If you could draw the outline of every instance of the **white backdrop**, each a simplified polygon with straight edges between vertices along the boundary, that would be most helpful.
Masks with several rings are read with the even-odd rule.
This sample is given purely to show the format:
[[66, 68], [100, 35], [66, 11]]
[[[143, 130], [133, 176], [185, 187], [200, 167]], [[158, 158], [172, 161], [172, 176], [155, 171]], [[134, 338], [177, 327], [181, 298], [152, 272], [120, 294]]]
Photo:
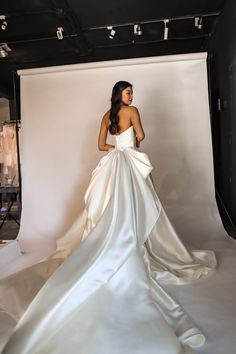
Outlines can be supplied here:
[[[167, 292], [179, 302], [206, 336], [206, 344], [196, 351], [200, 354], [235, 354], [236, 339], [235, 335], [236, 317], [235, 296], [236, 241], [227, 236], [222, 224], [215, 201], [212, 150], [207, 81], [206, 53], [189, 54], [78, 65], [72, 65], [20, 71], [21, 79], [22, 134], [23, 209], [19, 239], [22, 250], [37, 251], [42, 246], [44, 252], [55, 244], [55, 239], [63, 234], [83, 208], [83, 196], [92, 171], [104, 153], [97, 151], [97, 136], [102, 115], [110, 106], [111, 89], [117, 80], [127, 80], [134, 84], [134, 104], [139, 108], [147, 137], [141, 147], [150, 155], [154, 168], [153, 177], [157, 191], [170, 219], [179, 235], [187, 246], [197, 249], [212, 249], [216, 252], [218, 267], [214, 276], [194, 284], [180, 287], [168, 286]], [[26, 263], [37, 261], [35, 252], [24, 254], [10, 271], [19, 270]], [[4, 326], [10, 327], [5, 319], [1, 323], [1, 334]], [[9, 251], [6, 260], [9, 262]], [[2, 255], [0, 261], [5, 259]]]
[[[18, 236], [22, 249], [26, 251], [35, 250], [40, 244], [45, 247], [54, 243], [56, 238], [62, 235], [76, 218], [84, 207], [83, 196], [89, 181], [91, 173], [104, 153], [97, 150], [97, 137], [102, 116], [110, 106], [111, 89], [117, 80], [129, 80], [134, 86], [134, 104], [140, 111], [146, 137], [141, 149], [148, 153], [154, 166], [153, 178], [160, 198], [180, 236], [188, 243], [191, 234], [191, 244], [199, 243], [199, 236], [205, 243], [211, 237], [223, 230], [215, 203], [212, 154], [206, 62], [206, 53], [188, 54], [113, 61], [25, 70], [20, 70], [21, 83], [23, 208], [20, 232]], [[209, 228], [209, 223], [214, 219], [213, 225]]]

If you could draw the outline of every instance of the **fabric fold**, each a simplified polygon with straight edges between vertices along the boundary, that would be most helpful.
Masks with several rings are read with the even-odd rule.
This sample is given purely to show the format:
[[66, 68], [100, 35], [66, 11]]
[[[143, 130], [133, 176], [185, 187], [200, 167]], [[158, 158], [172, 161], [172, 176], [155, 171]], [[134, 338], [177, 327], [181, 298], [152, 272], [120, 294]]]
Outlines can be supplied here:
[[[147, 155], [135, 149], [133, 127], [116, 137], [116, 147], [100, 160], [97, 166], [93, 171], [89, 185], [85, 194], [85, 209], [64, 236], [57, 241], [57, 249], [52, 256], [35, 266], [43, 274], [47, 267], [58, 260], [57, 269], [41, 278], [40, 289], [37, 294], [28, 297], [31, 301], [29, 307], [19, 305], [17, 314], [19, 321], [2, 354], [17, 354], [56, 353], [61, 354], [67, 352], [89, 354], [101, 353], [130, 354], [167, 354], [194, 353], [193, 348], [203, 345], [205, 340], [204, 336], [179, 304], [174, 301], [161, 286], [162, 281], [179, 284], [190, 282], [210, 274], [216, 266], [215, 254], [211, 251], [188, 251], [179, 238], [169, 220], [156, 193], [150, 177], [153, 168]], [[18, 274], [18, 279], [23, 279], [28, 285], [35, 275], [32, 267], [30, 271], [26, 269]], [[22, 295], [22, 288], [15, 288], [15, 297]], [[4, 289], [10, 279], [5, 279], [0, 285]]]

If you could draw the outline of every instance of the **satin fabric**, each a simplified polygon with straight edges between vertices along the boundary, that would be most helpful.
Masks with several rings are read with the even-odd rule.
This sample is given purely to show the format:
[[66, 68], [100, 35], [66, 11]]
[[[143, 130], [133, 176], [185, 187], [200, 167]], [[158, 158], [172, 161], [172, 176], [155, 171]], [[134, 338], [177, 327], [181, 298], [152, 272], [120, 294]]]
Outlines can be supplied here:
[[[85, 209], [65, 235], [58, 240], [56, 252], [48, 259], [18, 274], [26, 289], [34, 277], [36, 269], [41, 276], [38, 287], [42, 287], [36, 296], [32, 291], [28, 293], [28, 298], [14, 283], [14, 276], [3, 281], [0, 286], [15, 294], [15, 303], [10, 299], [0, 299], [4, 310], [19, 322], [2, 353], [16, 354], [23, 353], [43, 353], [124, 354], [166, 354], [195, 353], [192, 348], [204, 345], [205, 337], [179, 305], [161, 287], [162, 282], [179, 284], [191, 282], [211, 274], [216, 266], [215, 252], [203, 250], [188, 251], [179, 238], [169, 220], [156, 193], [150, 177], [152, 166], [147, 155], [135, 149], [135, 133], [131, 127], [116, 137], [116, 146], [101, 159], [93, 172], [92, 177], [85, 195]], [[32, 299], [28, 309], [27, 303]]]

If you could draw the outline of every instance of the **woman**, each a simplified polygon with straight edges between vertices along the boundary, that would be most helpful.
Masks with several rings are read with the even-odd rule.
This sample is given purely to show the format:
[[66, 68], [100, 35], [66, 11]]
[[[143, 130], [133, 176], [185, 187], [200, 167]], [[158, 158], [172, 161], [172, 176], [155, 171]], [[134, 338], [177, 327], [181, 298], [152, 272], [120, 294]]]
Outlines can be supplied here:
[[104, 116], [102, 120], [101, 125], [99, 136], [98, 143], [99, 150], [105, 151], [115, 147], [106, 143], [108, 129], [111, 134], [119, 134], [121, 133], [133, 125], [136, 135], [136, 146], [138, 147], [140, 142], [144, 139], [145, 135], [141, 123], [139, 113], [136, 107], [130, 105], [132, 102], [133, 96], [133, 92], [132, 85], [125, 81], [118, 81], [113, 88], [111, 102], [112, 103], [111, 108]]
[[[192, 348], [204, 344], [204, 337], [180, 306], [166, 293], [159, 283], [165, 282], [180, 283], [191, 282], [211, 273], [217, 263], [213, 251], [188, 251], [179, 239], [168, 218], [158, 198], [150, 178], [151, 166], [148, 156], [135, 148], [145, 137], [137, 108], [131, 106], [133, 94], [132, 85], [125, 81], [118, 81], [112, 91], [111, 108], [102, 119], [98, 141], [98, 149], [109, 152], [101, 159], [93, 172], [92, 177], [85, 195], [85, 207], [84, 211], [66, 234], [58, 242], [57, 249], [52, 258], [41, 264], [42, 269], [53, 261], [68, 258], [48, 280], [34, 299], [20, 320], [3, 353], [15, 354], [38, 353], [127, 354], [163, 354], [194, 353]], [[106, 143], [108, 131], [114, 136], [115, 145]]]

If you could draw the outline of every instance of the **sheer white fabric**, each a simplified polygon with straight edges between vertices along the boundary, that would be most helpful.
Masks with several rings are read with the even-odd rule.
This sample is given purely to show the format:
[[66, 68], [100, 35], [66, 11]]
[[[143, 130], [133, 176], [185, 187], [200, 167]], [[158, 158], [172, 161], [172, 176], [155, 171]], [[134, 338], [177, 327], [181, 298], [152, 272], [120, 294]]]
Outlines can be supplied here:
[[[9, 123], [3, 125], [2, 130], [0, 133], [0, 162], [1, 168], [0, 175], [1, 185], [19, 185], [18, 176], [17, 153], [16, 131], [16, 127], [15, 123], [11, 123], [9, 120]], [[19, 141], [20, 139], [20, 128], [19, 131]]]
[[215, 252], [203, 250], [188, 251], [179, 238], [169, 220], [154, 189], [150, 175], [152, 167], [147, 155], [134, 147], [135, 137], [132, 126], [116, 137], [116, 146], [102, 158], [93, 172], [91, 180], [85, 195], [85, 209], [65, 235], [58, 240], [56, 252], [49, 259], [17, 274], [17, 279], [13, 276], [1, 282], [1, 288], [5, 290], [5, 297], [1, 296], [2, 309], [12, 316], [18, 323], [14, 332], [3, 351], [10, 354], [43, 353], [124, 354], [166, 354], [195, 353], [192, 348], [200, 346], [205, 342], [204, 336], [181, 307], [160, 287], [163, 282], [180, 284], [194, 281], [212, 273], [216, 265]]

